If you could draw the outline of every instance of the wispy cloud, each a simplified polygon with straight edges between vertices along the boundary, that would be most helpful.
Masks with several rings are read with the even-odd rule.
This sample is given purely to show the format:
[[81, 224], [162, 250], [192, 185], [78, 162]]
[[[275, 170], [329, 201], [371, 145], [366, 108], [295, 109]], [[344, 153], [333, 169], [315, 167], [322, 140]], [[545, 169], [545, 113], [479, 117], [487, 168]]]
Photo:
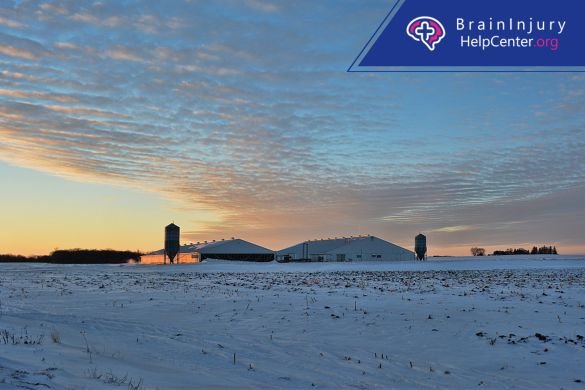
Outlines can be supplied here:
[[33, 52], [23, 49], [17, 48], [12, 46], [4, 45], [0, 45], [0, 54], [2, 55], [19, 58], [25, 59], [32, 60], [36, 59], [37, 57]]
[[271, 13], [280, 11], [280, 7], [276, 4], [274, 2], [257, 0], [245, 0], [245, 4], [252, 8], [263, 12], [267, 12]]
[[143, 60], [139, 55], [132, 50], [128, 48], [119, 47], [115, 47], [105, 52], [109, 57], [115, 60], [130, 61], [134, 61], [139, 62]]
[[435, 229], [430, 232], [445, 233], [455, 233], [467, 231], [477, 230], [478, 228], [474, 226], [466, 225], [461, 225], [457, 226], [449, 226], [436, 229]]
[[19, 22], [9, 19], [0, 15], [0, 25], [3, 25], [12, 28], [16, 28], [16, 29], [24, 27], [23, 26], [23, 24]]

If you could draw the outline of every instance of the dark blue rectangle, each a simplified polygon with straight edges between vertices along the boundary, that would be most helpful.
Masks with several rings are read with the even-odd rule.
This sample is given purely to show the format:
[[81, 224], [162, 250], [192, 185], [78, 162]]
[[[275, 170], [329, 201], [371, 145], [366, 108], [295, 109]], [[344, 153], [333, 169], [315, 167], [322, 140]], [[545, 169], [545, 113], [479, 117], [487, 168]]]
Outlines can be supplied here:
[[[391, 19], [385, 22], [377, 36], [356, 62], [359, 66], [351, 70], [367, 69], [372, 70], [394, 67], [516, 67], [520, 68], [541, 67], [585, 67], [585, 35], [583, 22], [585, 18], [585, 2], [572, 0], [543, 1], [511, 0], [472, 1], [468, 0], [406, 0]], [[438, 20], [445, 27], [445, 37], [432, 49], [407, 34], [407, 27], [414, 19], [425, 16]], [[494, 43], [500, 45], [504, 43], [512, 47], [492, 47]]]

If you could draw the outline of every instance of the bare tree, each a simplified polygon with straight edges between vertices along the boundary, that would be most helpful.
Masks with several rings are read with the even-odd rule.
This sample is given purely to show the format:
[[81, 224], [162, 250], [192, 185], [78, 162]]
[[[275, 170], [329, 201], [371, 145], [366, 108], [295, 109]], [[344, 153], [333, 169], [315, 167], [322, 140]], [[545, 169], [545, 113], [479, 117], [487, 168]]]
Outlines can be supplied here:
[[472, 256], [485, 256], [485, 249], [483, 248], [474, 247], [470, 249]]

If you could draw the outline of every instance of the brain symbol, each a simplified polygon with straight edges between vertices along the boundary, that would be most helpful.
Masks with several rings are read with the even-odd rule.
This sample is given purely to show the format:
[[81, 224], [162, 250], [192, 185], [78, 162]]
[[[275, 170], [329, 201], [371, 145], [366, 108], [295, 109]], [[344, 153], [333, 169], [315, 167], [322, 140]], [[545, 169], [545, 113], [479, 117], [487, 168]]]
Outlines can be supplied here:
[[413, 19], [407, 26], [407, 34], [416, 41], [424, 44], [430, 51], [434, 51], [436, 47], [443, 39], [446, 35], [446, 31], [442, 24], [437, 19], [426, 16]]

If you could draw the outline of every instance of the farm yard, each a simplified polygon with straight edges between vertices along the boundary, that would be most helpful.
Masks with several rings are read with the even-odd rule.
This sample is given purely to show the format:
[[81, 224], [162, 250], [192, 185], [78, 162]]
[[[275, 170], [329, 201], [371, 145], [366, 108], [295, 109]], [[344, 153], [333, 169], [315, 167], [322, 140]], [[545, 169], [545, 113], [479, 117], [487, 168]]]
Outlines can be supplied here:
[[423, 262], [373, 263], [261, 264], [209, 261], [198, 264], [173, 266], [0, 264], [0, 389], [85, 389], [290, 388], [544, 388], [585, 389], [585, 259], [577, 257], [531, 257], [456, 258]]

